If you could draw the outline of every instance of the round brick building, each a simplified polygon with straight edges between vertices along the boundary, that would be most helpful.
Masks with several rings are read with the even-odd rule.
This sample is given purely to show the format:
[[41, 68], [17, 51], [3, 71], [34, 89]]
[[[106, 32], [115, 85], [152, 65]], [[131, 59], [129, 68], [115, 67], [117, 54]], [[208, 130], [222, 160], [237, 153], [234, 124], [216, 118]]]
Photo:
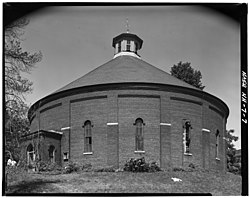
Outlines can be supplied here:
[[80, 163], [90, 163], [95, 167], [111, 166], [118, 167], [123, 165], [130, 158], [145, 157], [146, 161], [155, 161], [163, 168], [187, 165], [193, 163], [208, 169], [226, 170], [226, 164], [225, 143], [224, 139], [227, 119], [229, 112], [227, 105], [220, 99], [180, 80], [142, 60], [137, 52], [142, 46], [143, 41], [136, 35], [129, 33], [123, 33], [113, 39], [112, 45], [115, 50], [114, 58], [78, 79], [33, 104], [29, 111], [29, 119], [31, 123], [30, 133], [23, 136], [24, 141], [23, 148], [28, 163], [32, 162], [35, 158], [37, 148], [41, 160], [55, 162], [61, 165], [69, 160]]

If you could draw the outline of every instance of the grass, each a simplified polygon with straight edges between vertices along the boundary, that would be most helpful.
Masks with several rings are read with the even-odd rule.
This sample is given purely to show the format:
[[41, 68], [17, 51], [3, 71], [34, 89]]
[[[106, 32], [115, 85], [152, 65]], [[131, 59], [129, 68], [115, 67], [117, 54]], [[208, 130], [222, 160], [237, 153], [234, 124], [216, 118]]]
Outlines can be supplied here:
[[[7, 195], [30, 193], [210, 193], [213, 195], [221, 195], [225, 196], [230, 195], [241, 195], [241, 176], [228, 173], [224, 174], [216, 172], [200, 171], [187, 172], [185, 171], [163, 171], [165, 172], [145, 173], [119, 172], [82, 172], [67, 174], [60, 174], [54, 175], [48, 174], [26, 173], [19, 176], [18, 179], [10, 180], [8, 186]], [[182, 182], [173, 182], [170, 178], [175, 177], [182, 179]]]

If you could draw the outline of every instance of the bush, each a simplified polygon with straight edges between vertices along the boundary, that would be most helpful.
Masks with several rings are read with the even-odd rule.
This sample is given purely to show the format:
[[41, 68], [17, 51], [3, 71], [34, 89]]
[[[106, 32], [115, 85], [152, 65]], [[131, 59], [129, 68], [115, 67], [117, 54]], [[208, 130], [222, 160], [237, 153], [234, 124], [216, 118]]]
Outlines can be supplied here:
[[89, 163], [85, 164], [83, 164], [82, 169], [82, 170], [87, 172], [91, 170], [92, 169], [92, 165]]
[[195, 169], [195, 165], [192, 163], [191, 163], [187, 166], [190, 168]]
[[141, 158], [136, 159], [132, 158], [126, 162], [123, 169], [124, 171], [137, 172], [152, 172], [161, 171], [160, 167], [158, 166], [156, 162], [149, 163], [151, 164], [145, 162], [145, 158], [143, 157]]
[[44, 172], [60, 171], [62, 170], [61, 166], [60, 166], [56, 163], [55, 163], [40, 161], [38, 166], [39, 170], [39, 171]]
[[184, 171], [186, 170], [182, 167], [173, 167], [173, 171], [177, 172], [178, 171]]
[[241, 163], [240, 162], [236, 163], [233, 163], [233, 164], [229, 162], [227, 165], [228, 171], [232, 173], [241, 175]]
[[209, 172], [209, 170], [205, 169], [198, 164], [190, 163], [187, 165], [183, 166], [173, 167], [172, 170], [176, 172], [178, 171], [189, 172], [195, 172], [193, 171], [200, 172]]
[[27, 172], [24, 167], [12, 166], [5, 166], [5, 178], [6, 176], [5, 181], [7, 186], [8, 183], [14, 182], [12, 181], [17, 181], [21, 180], [26, 177]]
[[228, 171], [232, 173], [241, 175], [241, 164], [240, 163], [236, 164], [236, 163], [232, 165], [229, 165], [228, 167]]
[[80, 169], [80, 168], [77, 164], [70, 161], [64, 168], [63, 173], [67, 173], [66, 174], [79, 171]]

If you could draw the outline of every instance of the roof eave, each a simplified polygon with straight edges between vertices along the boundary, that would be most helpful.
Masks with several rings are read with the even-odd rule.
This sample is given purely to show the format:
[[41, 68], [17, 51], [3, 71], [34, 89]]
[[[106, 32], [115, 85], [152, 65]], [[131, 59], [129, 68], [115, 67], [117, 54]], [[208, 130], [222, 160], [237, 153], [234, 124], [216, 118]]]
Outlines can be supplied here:
[[[39, 100], [33, 104], [30, 108], [28, 112], [28, 115], [29, 121], [32, 116], [33, 112], [34, 112], [39, 108], [51, 101], [74, 94], [79, 94], [83, 92], [91, 92], [101, 90], [106, 90], [121, 89], [122, 86], [127, 86], [127, 89], [141, 89], [160, 90], [164, 90], [164, 86], [166, 91], [173, 91], [182, 92], [186, 90], [187, 95], [188, 94], [192, 94], [196, 96], [198, 96], [202, 98], [206, 97], [207, 100], [212, 101], [217, 104], [218, 103], [222, 104], [223, 108], [223, 114], [224, 112], [226, 118], [228, 118], [229, 113], [229, 109], [228, 107], [222, 100], [215, 96], [204, 91], [197, 89], [180, 86], [176, 85], [164, 84], [156, 83], [134, 82], [129, 82], [124, 83], [115, 83], [101, 84], [78, 87], [71, 89], [65, 90], [51, 94]], [[221, 105], [217, 105], [215, 106], [219, 106]]]

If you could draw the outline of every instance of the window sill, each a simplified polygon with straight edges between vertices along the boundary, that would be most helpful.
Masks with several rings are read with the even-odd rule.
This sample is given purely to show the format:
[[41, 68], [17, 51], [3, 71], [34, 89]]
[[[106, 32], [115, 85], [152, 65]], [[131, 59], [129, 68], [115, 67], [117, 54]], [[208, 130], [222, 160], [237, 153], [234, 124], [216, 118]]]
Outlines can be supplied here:
[[220, 158], [216, 158], [218, 157], [214, 158], [218, 161], [220, 161]]
[[134, 151], [134, 153], [145, 153], [145, 151]]
[[83, 153], [83, 155], [92, 155], [94, 153], [92, 152], [87, 152]]
[[192, 154], [190, 153], [184, 153], [185, 156], [192, 156]]

